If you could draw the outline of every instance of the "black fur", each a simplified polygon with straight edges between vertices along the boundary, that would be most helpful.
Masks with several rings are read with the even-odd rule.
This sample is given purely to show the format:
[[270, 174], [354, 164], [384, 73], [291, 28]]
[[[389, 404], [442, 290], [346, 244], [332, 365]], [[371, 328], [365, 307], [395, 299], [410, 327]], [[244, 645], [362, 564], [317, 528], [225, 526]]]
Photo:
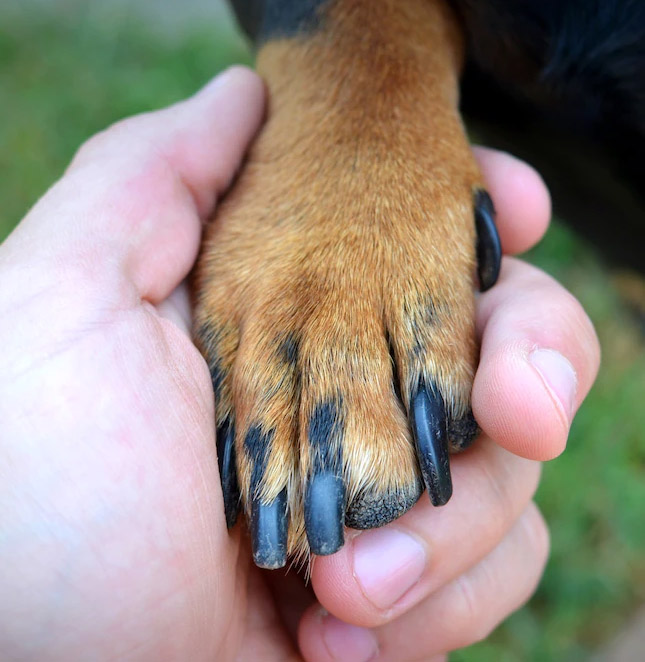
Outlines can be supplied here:
[[299, 338], [296, 333], [290, 332], [292, 333], [287, 333], [278, 340], [278, 344], [277, 351], [279, 359], [286, 365], [293, 369], [297, 368], [299, 352]]
[[343, 435], [343, 424], [341, 415], [342, 407], [342, 402], [337, 402], [333, 400], [328, 400], [316, 406], [308, 424], [308, 436], [312, 451], [312, 457], [313, 469], [315, 473], [328, 472], [339, 473], [342, 466], [342, 460], [340, 456], [340, 445]]
[[252, 466], [251, 487], [254, 491], [258, 489], [264, 476], [269, 457], [273, 433], [274, 432], [264, 433], [258, 424], [250, 427], [244, 440], [244, 446], [248, 457], [251, 462]]
[[315, 29], [319, 19], [319, 8], [329, 0], [230, 0], [241, 26], [257, 44], [275, 37], [287, 37], [299, 32]]
[[637, 0], [451, 0], [463, 19], [468, 41], [469, 59], [462, 85], [462, 107], [467, 117], [484, 133], [488, 143], [506, 149], [534, 164], [541, 171], [553, 193], [556, 209], [584, 235], [595, 243], [610, 259], [645, 273], [645, 259], [641, 245], [645, 238], [645, 190], [641, 166], [645, 145], [645, 3]]

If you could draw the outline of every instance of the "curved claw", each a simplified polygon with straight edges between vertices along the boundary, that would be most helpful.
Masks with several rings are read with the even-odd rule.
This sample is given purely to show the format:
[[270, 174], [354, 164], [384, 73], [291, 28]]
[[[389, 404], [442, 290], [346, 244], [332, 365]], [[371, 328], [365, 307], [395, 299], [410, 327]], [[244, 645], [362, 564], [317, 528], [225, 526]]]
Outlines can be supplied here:
[[306, 533], [312, 553], [319, 555], [330, 555], [339, 550], [344, 544], [344, 531], [343, 524], [345, 516], [345, 486], [342, 478], [329, 472], [321, 472], [310, 478], [307, 484], [304, 507]]
[[235, 432], [233, 424], [227, 420], [218, 428], [216, 438], [217, 451], [226, 522], [229, 529], [235, 525], [240, 507], [240, 492], [237, 478], [235, 444]]
[[480, 283], [481, 292], [488, 290], [496, 283], [500, 271], [502, 251], [500, 240], [495, 223], [495, 211], [492, 200], [487, 192], [480, 189], [475, 194], [475, 220], [477, 236], [477, 244], [476, 248], [478, 264], [478, 272]]
[[452, 494], [452, 483], [450, 469], [444, 404], [440, 395], [432, 388], [428, 389], [423, 381], [412, 398], [410, 412], [412, 430], [415, 441], [417, 453], [423, 479], [428, 490], [431, 501], [434, 506], [446, 505]]
[[287, 494], [286, 489], [281, 491], [275, 499], [269, 504], [263, 504], [259, 498], [253, 498], [251, 506], [251, 536], [254, 562], [259, 568], [274, 569], [282, 567], [286, 564], [287, 556]]

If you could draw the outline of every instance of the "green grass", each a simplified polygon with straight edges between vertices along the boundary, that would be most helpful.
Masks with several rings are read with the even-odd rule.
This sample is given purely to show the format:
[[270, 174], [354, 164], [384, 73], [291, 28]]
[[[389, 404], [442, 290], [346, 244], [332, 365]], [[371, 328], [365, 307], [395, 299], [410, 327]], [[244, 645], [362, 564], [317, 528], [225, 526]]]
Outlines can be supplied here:
[[[645, 600], [645, 527], [642, 520], [645, 501], [645, 354], [639, 328], [620, 304], [605, 271], [591, 251], [563, 227], [555, 224], [544, 241], [529, 257], [559, 279], [582, 301], [598, 328], [604, 350], [603, 368], [597, 384], [575, 422], [566, 454], [546, 466], [538, 500], [552, 528], [553, 554], [537, 596], [487, 641], [454, 657], [463, 662], [585, 661], [589, 652], [613, 635], [633, 608]], [[173, 102], [193, 92], [220, 69], [235, 61], [249, 61], [249, 55], [239, 41], [209, 25], [196, 25], [187, 38], [171, 39], [128, 17], [90, 12], [88, 3], [72, 2], [73, 11], [67, 11], [57, 20], [48, 15], [0, 9], [0, 240], [4, 237], [42, 193], [59, 176], [82, 140], [119, 118]]]

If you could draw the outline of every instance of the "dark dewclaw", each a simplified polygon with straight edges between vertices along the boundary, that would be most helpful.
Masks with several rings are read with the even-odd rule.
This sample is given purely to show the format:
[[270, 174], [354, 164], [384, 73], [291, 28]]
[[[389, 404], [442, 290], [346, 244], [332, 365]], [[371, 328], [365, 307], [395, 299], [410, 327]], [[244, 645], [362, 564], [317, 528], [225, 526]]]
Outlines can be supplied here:
[[452, 483], [450, 470], [445, 408], [441, 395], [434, 389], [421, 382], [416, 393], [412, 396], [410, 411], [411, 425], [422, 475], [433, 505], [438, 506], [446, 504], [452, 495]]
[[240, 506], [240, 492], [237, 477], [235, 447], [235, 434], [234, 425], [227, 420], [217, 429], [217, 453], [227, 527], [232, 528], [236, 522]]
[[245, 450], [252, 467], [250, 488], [251, 508], [251, 537], [254, 562], [258, 567], [272, 569], [285, 566], [287, 558], [287, 537], [288, 529], [287, 506], [287, 494], [284, 488], [272, 502], [266, 503], [261, 500], [261, 485], [268, 461], [273, 434], [269, 432], [263, 432], [259, 426], [255, 425], [248, 430], [244, 443]]
[[311, 467], [305, 492], [304, 509], [306, 533], [312, 553], [319, 555], [329, 555], [339, 550], [344, 545], [345, 487], [342, 475], [342, 449], [341, 445], [344, 429], [342, 418], [342, 398], [326, 400], [317, 406], [311, 416], [308, 427], [308, 435], [311, 457]]
[[475, 194], [475, 220], [477, 236], [477, 247], [476, 247], [480, 285], [480, 290], [483, 292], [491, 288], [496, 282], [500, 273], [502, 251], [500, 240], [495, 223], [495, 211], [493, 203], [488, 193], [480, 189]]

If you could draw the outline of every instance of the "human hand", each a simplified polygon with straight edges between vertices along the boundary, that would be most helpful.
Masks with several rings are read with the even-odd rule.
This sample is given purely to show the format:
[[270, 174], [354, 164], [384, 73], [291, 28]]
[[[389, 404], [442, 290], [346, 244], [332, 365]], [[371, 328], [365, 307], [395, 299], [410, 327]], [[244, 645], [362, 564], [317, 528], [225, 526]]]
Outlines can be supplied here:
[[[189, 299], [182, 283], [196, 257], [202, 224], [230, 181], [263, 112], [263, 88], [255, 75], [235, 68], [183, 104], [123, 122], [87, 142], [63, 177], [43, 198], [0, 249], [0, 311], [4, 312], [0, 333], [0, 485], [0, 648], [9, 660], [129, 659], [134, 660], [350, 660], [357, 662], [379, 649], [379, 660], [412, 660], [440, 654], [477, 640], [528, 597], [540, 575], [547, 551], [547, 532], [531, 500], [539, 477], [538, 461], [557, 455], [563, 449], [571, 417], [592, 383], [598, 360], [596, 338], [580, 306], [545, 274], [507, 258], [499, 283], [479, 299], [478, 314], [483, 356], [473, 390], [473, 409], [487, 436], [470, 451], [453, 459], [454, 498], [445, 508], [433, 509], [424, 497], [407, 515], [383, 529], [359, 534], [336, 555], [315, 559], [312, 581], [316, 597], [303, 588], [298, 576], [260, 571], [252, 565], [242, 527], [226, 532], [215, 454], [212, 388], [206, 365], [189, 339]], [[499, 231], [507, 254], [525, 249], [538, 239], [548, 222], [548, 197], [534, 172], [507, 156], [481, 150], [477, 152], [498, 210]], [[552, 349], [567, 357], [577, 376], [577, 389], [567, 383], [567, 367], [545, 381], [536, 370], [557, 367]], [[399, 570], [387, 564], [404, 559], [407, 532], [422, 545]], [[321, 613], [321, 602], [335, 617]]]

